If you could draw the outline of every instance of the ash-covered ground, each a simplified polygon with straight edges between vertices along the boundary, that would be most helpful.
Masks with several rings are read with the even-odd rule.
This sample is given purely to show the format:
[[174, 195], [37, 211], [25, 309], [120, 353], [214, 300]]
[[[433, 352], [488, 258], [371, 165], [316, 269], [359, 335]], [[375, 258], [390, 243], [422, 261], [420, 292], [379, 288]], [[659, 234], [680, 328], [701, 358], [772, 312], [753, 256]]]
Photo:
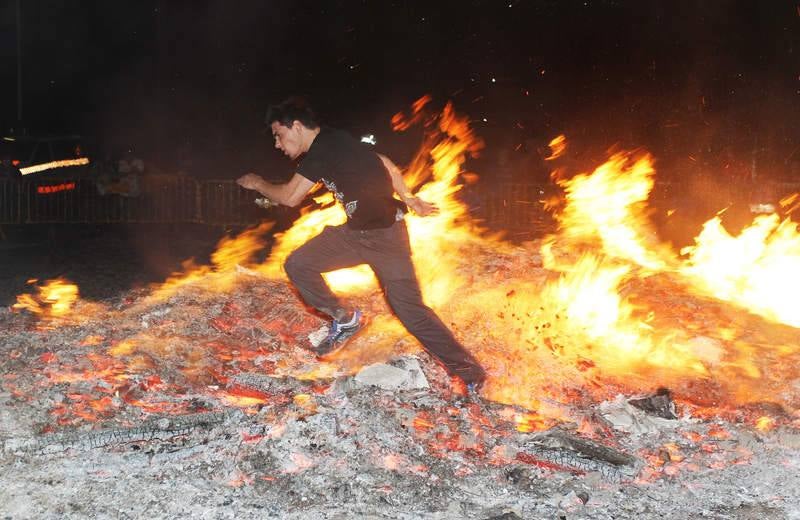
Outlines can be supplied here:
[[[540, 416], [537, 411], [470, 397], [406, 336], [359, 337], [351, 348], [375, 351], [360, 361], [317, 360], [305, 347], [324, 320], [308, 312], [285, 282], [266, 279], [247, 269], [237, 271], [230, 289], [219, 292], [196, 284], [183, 287], [167, 298], [154, 301], [146, 284], [159, 278], [142, 267], [140, 247], [118, 237], [91, 236], [92, 247], [61, 251], [60, 272], [37, 272], [35, 247], [17, 249], [15, 267], [3, 275], [21, 287], [4, 284], [6, 305], [13, 303], [13, 293], [26, 290], [25, 278], [65, 275], [79, 283], [83, 298], [68, 318], [48, 320], [24, 311], [0, 310], [0, 510], [5, 518], [399, 518], [403, 519], [626, 518], [800, 518], [800, 436], [794, 411], [762, 402], [758, 411], [775, 424], [758, 429], [745, 413], [715, 416], [703, 408], [668, 395], [619, 395], [599, 402], [574, 394], [543, 405], [564, 410], [562, 421]], [[374, 294], [360, 302], [375, 315], [386, 314], [380, 298]], [[705, 302], [681, 295], [683, 303], [701, 309]], [[457, 332], [468, 345], [468, 327]], [[725, 320], [738, 314], [726, 309]]]

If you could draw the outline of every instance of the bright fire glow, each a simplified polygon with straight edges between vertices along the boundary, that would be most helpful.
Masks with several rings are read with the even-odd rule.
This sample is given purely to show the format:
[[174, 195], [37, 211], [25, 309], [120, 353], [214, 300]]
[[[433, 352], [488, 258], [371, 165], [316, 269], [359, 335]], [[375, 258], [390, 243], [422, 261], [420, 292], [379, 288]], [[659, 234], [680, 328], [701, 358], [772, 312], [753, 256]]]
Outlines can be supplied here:
[[224, 237], [217, 245], [217, 249], [211, 256], [212, 266], [197, 266], [190, 260], [184, 263], [184, 268], [182, 272], [176, 273], [163, 283], [153, 288], [151, 300], [164, 300], [182, 288], [194, 284], [220, 291], [228, 290], [236, 279], [236, 270], [238, 266], [245, 267], [250, 265], [252, 257], [264, 247], [263, 237], [273, 226], [274, 222], [263, 222], [256, 227], [249, 229], [234, 237]]
[[800, 234], [796, 223], [788, 219], [780, 221], [777, 214], [757, 216], [752, 224], [735, 237], [726, 232], [718, 216], [706, 222], [700, 235], [695, 239], [696, 245], [684, 248], [682, 252], [689, 255], [683, 272], [694, 280], [696, 287], [704, 293], [726, 301], [731, 301], [769, 319], [800, 328], [800, 306], [796, 305], [800, 289]]
[[563, 156], [566, 151], [567, 143], [566, 137], [562, 134], [550, 140], [548, 147], [549, 146], [551, 150], [551, 155], [545, 158], [545, 160], [551, 161]]
[[[559, 229], [536, 245], [513, 245], [480, 229], [458, 197], [468, 159], [477, 155], [484, 145], [450, 103], [439, 113], [429, 111], [430, 97], [418, 100], [409, 115], [397, 114], [392, 121], [398, 131], [423, 123], [426, 139], [404, 176], [420, 197], [439, 206], [439, 214], [427, 217], [405, 216], [424, 299], [489, 371], [486, 396], [496, 401], [524, 406], [537, 413], [513, 418], [519, 431], [532, 431], [561, 420], [572, 420], [570, 402], [576, 398], [606, 399], [621, 391], [635, 394], [665, 385], [678, 397], [693, 397], [727, 405], [779, 399], [800, 354], [795, 330], [769, 331], [764, 325], [757, 340], [739, 319], [716, 327], [711, 319], [724, 300], [726, 312], [745, 314], [738, 307], [790, 327], [800, 327], [800, 315], [794, 302], [800, 291], [800, 238], [795, 222], [773, 215], [759, 216], [736, 237], [726, 232], [718, 218], [709, 220], [682, 258], [657, 238], [646, 206], [654, 181], [653, 160], [646, 154], [615, 153], [602, 165], [585, 172], [562, 172], [555, 177], [565, 196], [556, 217]], [[213, 293], [232, 291], [242, 268], [272, 283], [286, 280], [282, 267], [288, 255], [327, 226], [345, 223], [345, 215], [327, 193], [316, 198], [324, 209], [307, 209], [289, 230], [277, 236], [269, 258], [262, 266], [252, 262], [272, 224], [267, 223], [221, 241], [209, 267], [191, 264], [151, 292], [143, 306], [162, 300], [189, 286]], [[382, 301], [373, 274], [365, 265], [324, 275], [336, 293], [360, 301], [373, 315], [368, 329], [327, 363], [276, 364], [275, 373], [306, 379], [356, 371], [363, 365], [417, 348]], [[199, 354], [192, 341], [168, 343], [161, 338], [139, 336], [114, 340], [107, 352], [134, 373], [166, 359], [181, 364], [186, 379], [225, 381], [228, 360], [243, 364], [264, 356], [231, 349], [213, 354], [216, 366]], [[21, 295], [16, 306], [40, 314], [70, 313], [79, 292], [62, 281], [37, 296]], [[262, 320], [257, 316], [244, 316], [253, 331], [267, 330], [283, 341], [282, 354], [288, 356], [311, 330], [283, 330], [298, 325]], [[266, 397], [227, 392], [215, 396], [229, 405], [252, 406], [268, 402]], [[240, 316], [215, 317], [216, 330], [230, 331]], [[417, 432], [434, 428], [429, 418], [419, 414], [412, 423]], [[304, 394], [295, 398], [297, 409], [314, 409], [313, 398]], [[564, 152], [567, 140], [562, 135], [551, 143], [554, 157]], [[312, 463], [299, 456], [290, 471], [301, 470]], [[101, 367], [92, 374], [111, 369], [109, 376], [124, 379], [117, 368]], [[69, 378], [87, 377], [86, 372], [75, 371]], [[696, 305], [698, 295], [711, 304]], [[763, 418], [758, 427], [773, 424]], [[398, 466], [390, 457], [386, 467]]]
[[37, 288], [39, 293], [35, 295], [29, 294], [22, 294], [17, 297], [17, 303], [12, 306], [15, 309], [25, 309], [34, 313], [51, 317], [59, 317], [67, 315], [72, 309], [74, 305], [79, 298], [79, 290], [77, 285], [73, 284], [62, 278], [47, 281], [44, 285]]
[[633, 161], [629, 155], [619, 153], [589, 174], [580, 174], [571, 179], [558, 181], [565, 190], [567, 203], [563, 213], [559, 215], [560, 233], [549, 240], [548, 245], [556, 240], [567, 240], [575, 246], [592, 246], [599, 247], [605, 255], [625, 260], [653, 270], [663, 270], [670, 255], [664, 247], [654, 241], [655, 233], [649, 227], [644, 205], [653, 186], [653, 171], [651, 158], [645, 155]]

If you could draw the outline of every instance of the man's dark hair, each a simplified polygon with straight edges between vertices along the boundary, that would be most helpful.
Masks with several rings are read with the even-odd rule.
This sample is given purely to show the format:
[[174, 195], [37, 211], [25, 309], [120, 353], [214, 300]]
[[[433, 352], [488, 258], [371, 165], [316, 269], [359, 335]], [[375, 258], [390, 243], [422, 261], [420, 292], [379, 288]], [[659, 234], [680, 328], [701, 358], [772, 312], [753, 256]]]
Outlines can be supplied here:
[[270, 106], [267, 111], [264, 123], [268, 126], [277, 121], [282, 125], [290, 128], [295, 120], [303, 124], [306, 128], [315, 129], [319, 127], [316, 115], [312, 108], [304, 98], [300, 97], [291, 97], [286, 100], [278, 104]]

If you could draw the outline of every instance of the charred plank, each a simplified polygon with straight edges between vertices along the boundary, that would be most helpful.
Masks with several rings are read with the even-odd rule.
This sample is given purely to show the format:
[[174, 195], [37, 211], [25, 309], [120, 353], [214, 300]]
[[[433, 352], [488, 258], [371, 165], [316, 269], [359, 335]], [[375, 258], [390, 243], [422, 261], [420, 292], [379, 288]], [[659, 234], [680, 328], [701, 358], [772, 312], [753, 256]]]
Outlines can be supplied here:
[[18, 453], [40, 455], [64, 452], [70, 450], [84, 451], [100, 448], [131, 443], [165, 440], [188, 434], [198, 430], [209, 430], [232, 419], [241, 417], [242, 413], [237, 409], [151, 419], [138, 426], [133, 427], [84, 432], [55, 433], [39, 437], [15, 438], [4, 440], [2, 448], [3, 453]]

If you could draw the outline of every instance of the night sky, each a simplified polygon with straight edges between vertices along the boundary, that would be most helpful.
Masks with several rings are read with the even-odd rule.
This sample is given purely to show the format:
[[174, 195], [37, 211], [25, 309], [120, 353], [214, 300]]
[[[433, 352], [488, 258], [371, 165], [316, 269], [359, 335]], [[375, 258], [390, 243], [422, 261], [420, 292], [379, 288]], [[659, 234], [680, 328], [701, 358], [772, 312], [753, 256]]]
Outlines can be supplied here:
[[440, 104], [452, 99], [459, 111], [468, 114], [487, 143], [486, 162], [510, 153], [531, 153], [562, 131], [588, 150], [604, 150], [610, 146], [647, 147], [668, 167], [684, 159], [748, 161], [754, 154], [789, 171], [800, 161], [800, 8], [796, 1], [563, 1], [323, 1], [177, 0], [99, 1], [22, 0], [23, 123], [17, 121], [15, 0], [6, 0], [0, 8], [3, 74], [0, 122], [4, 131], [25, 128], [30, 133], [79, 133], [91, 137], [98, 155], [132, 149], [163, 171], [181, 168], [196, 176], [234, 178], [249, 168], [261, 172], [290, 168], [271, 148], [262, 124], [266, 106], [291, 94], [306, 94], [327, 122], [357, 134], [370, 131], [399, 162], [408, 161], [418, 137], [391, 135], [390, 116], [427, 92]]

